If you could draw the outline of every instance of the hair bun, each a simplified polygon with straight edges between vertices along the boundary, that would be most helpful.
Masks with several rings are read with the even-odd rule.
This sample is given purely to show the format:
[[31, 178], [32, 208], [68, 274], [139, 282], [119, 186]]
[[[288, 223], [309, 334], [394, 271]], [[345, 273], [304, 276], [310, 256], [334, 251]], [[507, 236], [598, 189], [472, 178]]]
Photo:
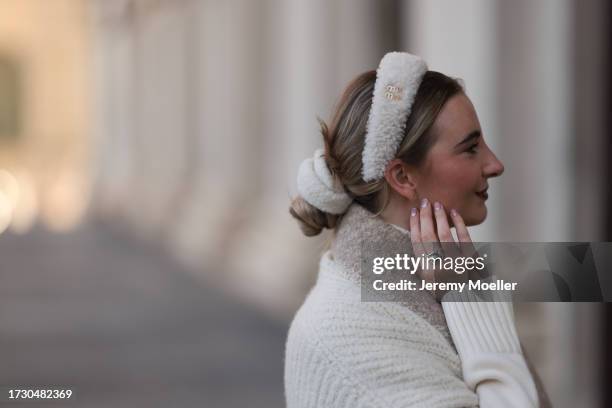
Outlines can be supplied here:
[[332, 174], [326, 162], [323, 149], [317, 149], [312, 158], [305, 159], [301, 164], [298, 171], [297, 188], [300, 195], [311, 205], [325, 212], [338, 215], [343, 214], [351, 203], [352, 199], [347, 193], [344, 188]]

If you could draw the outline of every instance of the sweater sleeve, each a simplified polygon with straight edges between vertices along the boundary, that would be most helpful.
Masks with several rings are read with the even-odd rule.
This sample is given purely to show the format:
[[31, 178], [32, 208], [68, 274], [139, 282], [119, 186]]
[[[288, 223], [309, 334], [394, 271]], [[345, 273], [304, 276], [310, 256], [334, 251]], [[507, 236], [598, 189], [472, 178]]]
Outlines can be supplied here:
[[515, 326], [512, 302], [482, 302], [470, 298], [475, 295], [468, 293], [449, 293], [442, 304], [450, 332], [462, 362], [463, 380], [478, 395], [480, 407], [538, 407], [538, 392], [522, 352]]

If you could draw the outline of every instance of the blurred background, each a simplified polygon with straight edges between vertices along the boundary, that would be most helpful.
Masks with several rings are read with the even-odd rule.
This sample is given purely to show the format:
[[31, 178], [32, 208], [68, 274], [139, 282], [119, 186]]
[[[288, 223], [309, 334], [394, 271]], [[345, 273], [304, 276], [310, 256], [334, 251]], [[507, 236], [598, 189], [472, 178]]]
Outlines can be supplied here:
[[[463, 79], [479, 114], [487, 142], [507, 167], [504, 176], [491, 182], [488, 222], [472, 230], [474, 241], [612, 241], [612, 201], [609, 186], [612, 171], [610, 50], [612, 8], [606, 0], [223, 0], [1, 0], [0, 5], [0, 362], [0, 386], [63, 386], [75, 389], [75, 406], [147, 406], [280, 407], [284, 405], [282, 372], [285, 335], [291, 318], [316, 278], [318, 257], [329, 235], [307, 240], [287, 213], [299, 163], [321, 145], [316, 116], [327, 119], [344, 85], [357, 74], [376, 67], [385, 51], [403, 50], [422, 55], [431, 68]], [[612, 341], [612, 308], [599, 304], [517, 304], [517, 319], [524, 346], [536, 366], [556, 407], [612, 407], [612, 354], [606, 346]]]

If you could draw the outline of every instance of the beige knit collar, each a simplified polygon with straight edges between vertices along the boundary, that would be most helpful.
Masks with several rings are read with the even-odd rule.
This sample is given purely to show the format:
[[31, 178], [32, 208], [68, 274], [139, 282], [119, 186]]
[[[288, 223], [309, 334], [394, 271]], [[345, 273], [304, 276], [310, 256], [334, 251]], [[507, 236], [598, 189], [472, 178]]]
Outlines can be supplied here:
[[[342, 268], [338, 268], [337, 273], [358, 284], [361, 282], [362, 242], [375, 243], [377, 248], [411, 248], [410, 234], [406, 230], [402, 231], [394, 225], [387, 223], [380, 217], [374, 215], [357, 203], [353, 203], [342, 218], [336, 230], [331, 246], [331, 255], [335, 261], [342, 265]], [[411, 294], [409, 300], [401, 303], [426, 320], [435, 327], [452, 343], [441, 305], [432, 296], [425, 292], [418, 291]]]

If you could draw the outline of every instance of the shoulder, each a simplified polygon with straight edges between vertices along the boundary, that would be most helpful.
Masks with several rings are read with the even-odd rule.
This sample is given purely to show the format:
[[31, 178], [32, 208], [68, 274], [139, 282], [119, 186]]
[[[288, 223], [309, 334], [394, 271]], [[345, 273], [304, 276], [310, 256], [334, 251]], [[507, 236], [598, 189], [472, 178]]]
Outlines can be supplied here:
[[316, 285], [311, 291], [305, 301], [295, 315], [289, 329], [287, 345], [289, 349], [295, 340], [306, 340], [317, 347], [318, 353], [327, 353], [335, 360], [345, 363], [350, 363], [355, 354], [364, 352], [360, 358], [370, 358], [375, 361], [386, 357], [390, 350], [401, 349], [403, 354], [419, 354], [446, 366], [458, 376], [461, 371], [461, 363], [456, 351], [439, 330], [409, 308], [400, 304], [389, 302], [362, 302], [359, 297], [359, 287], [356, 292], [348, 293], [347, 288], [331, 288]]
[[384, 398], [399, 398], [402, 402], [426, 396], [429, 392], [431, 398], [438, 399], [448, 397], [449, 390], [453, 390], [469, 406], [474, 397], [461, 380], [461, 363], [454, 349], [436, 328], [405, 306], [388, 302], [361, 302], [359, 286], [333, 274], [321, 275], [322, 269], [318, 280], [292, 321], [288, 335], [285, 359], [285, 384], [315, 384], [311, 374], [328, 372], [377, 400], [383, 399], [379, 404], [396, 407]]
[[371, 302], [361, 301], [361, 289], [359, 284], [348, 280], [336, 271], [342, 267], [325, 255], [321, 261], [317, 284], [311, 289], [304, 302], [295, 315], [289, 330], [290, 335], [306, 335], [328, 347], [335, 349], [349, 345], [354, 346], [373, 341], [379, 344], [396, 343], [404, 347], [421, 349], [459, 365], [459, 358], [452, 346], [439, 330], [412, 309], [400, 303], [390, 302]]

